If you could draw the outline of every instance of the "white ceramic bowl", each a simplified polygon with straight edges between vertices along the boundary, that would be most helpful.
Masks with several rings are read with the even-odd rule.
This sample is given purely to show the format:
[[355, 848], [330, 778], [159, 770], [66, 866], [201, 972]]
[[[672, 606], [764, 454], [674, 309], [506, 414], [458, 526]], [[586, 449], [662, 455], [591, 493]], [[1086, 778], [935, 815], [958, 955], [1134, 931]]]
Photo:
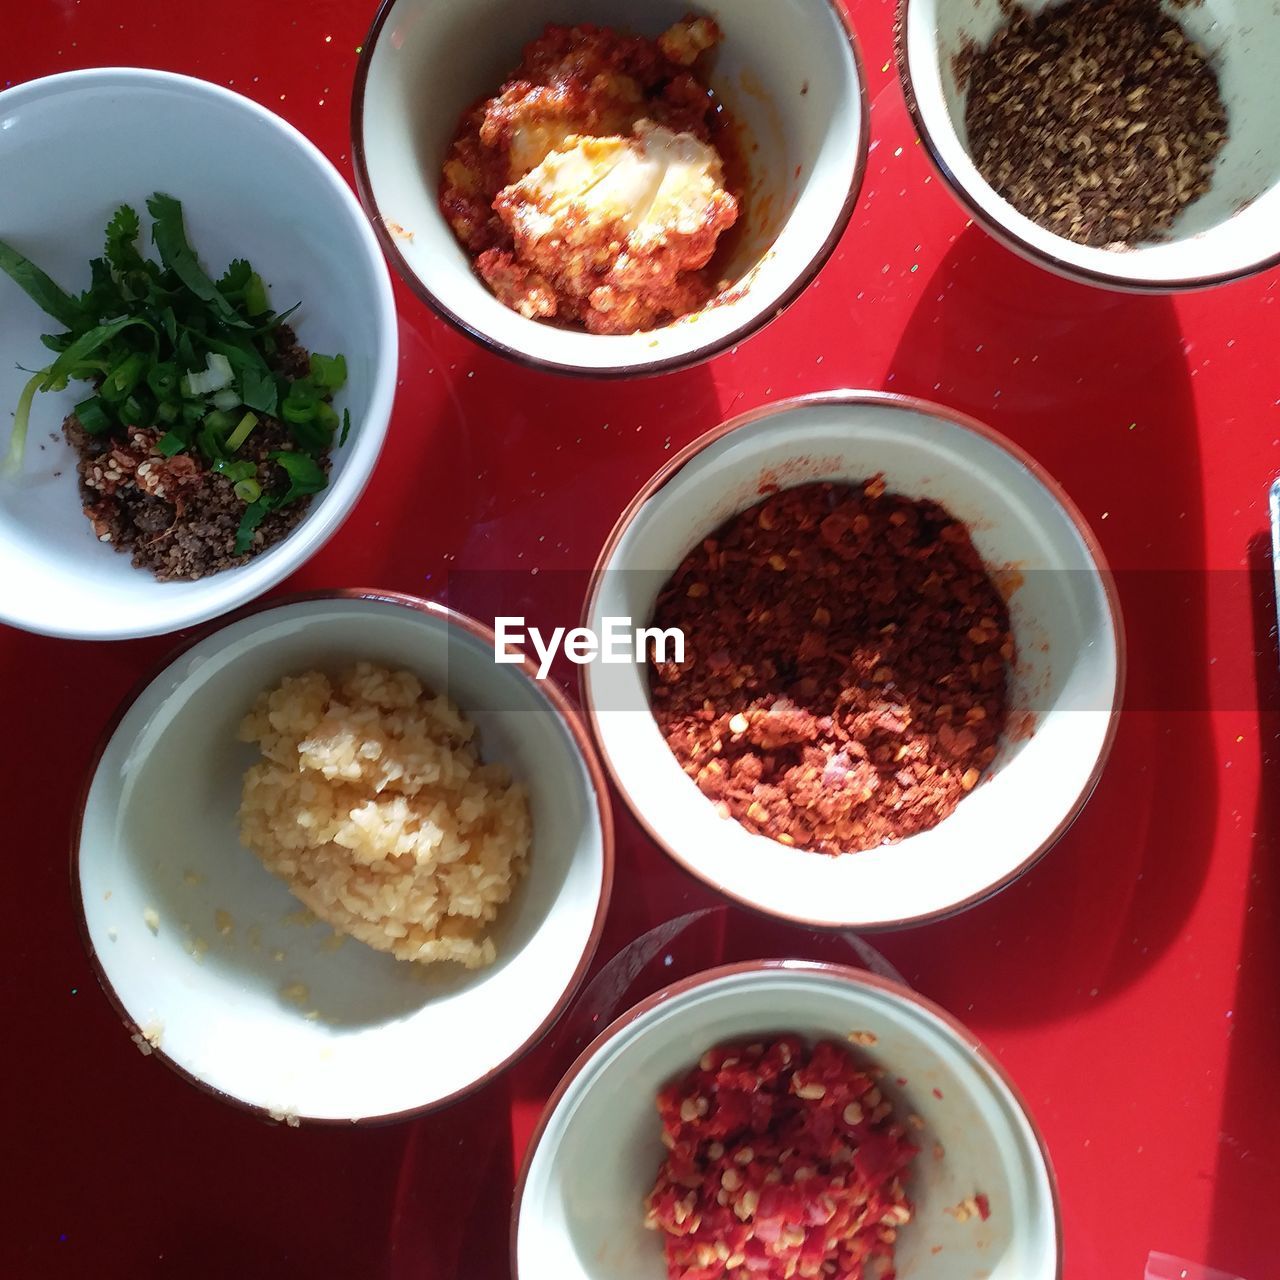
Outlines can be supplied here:
[[[711, 5], [683, 0], [651, 0], [641, 7], [624, 0], [523, 0], [385, 0], [362, 49], [353, 96], [353, 155], [359, 191], [389, 258], [412, 289], [439, 314], [470, 336], [519, 361], [564, 373], [611, 377], [649, 373], [690, 365], [740, 341], [782, 312], [813, 278], [841, 236], [856, 203], [867, 153], [868, 117], [864, 78], [852, 31], [836, 0], [733, 0]], [[727, 270], [747, 284], [740, 297], [656, 331], [627, 336], [589, 335], [524, 318], [498, 301], [482, 283], [438, 208], [441, 169], [463, 113], [479, 99], [493, 94], [520, 62], [521, 49], [550, 23], [595, 23], [655, 36], [690, 12], [712, 12], [726, 33], [715, 54], [709, 81], [759, 149], [746, 155], [751, 169], [746, 234]]]
[[[1166, 3], [1162, 8], [1208, 51], [1216, 68], [1229, 117], [1229, 138], [1218, 158], [1209, 191], [1186, 208], [1163, 239], [1120, 251], [1077, 244], [1042, 228], [1003, 199], [980, 174], [969, 154], [964, 120], [966, 96], [956, 77], [956, 56], [973, 43], [983, 47], [1006, 21], [1004, 0], [899, 0], [896, 43], [899, 71], [917, 130], [945, 179], [977, 220], [1014, 250], [1062, 274], [1090, 283], [1138, 291], [1203, 287], [1261, 271], [1280, 260], [1280, 134], [1274, 123], [1280, 110], [1280, 17], [1270, 0], [1205, 0], [1192, 4]], [[1036, 12], [1051, 0], [1023, 0], [1023, 7]]]
[[967, 524], [989, 569], [1017, 571], [1021, 578], [1009, 601], [1018, 656], [1011, 688], [1012, 724], [1029, 712], [1036, 732], [1005, 741], [986, 779], [938, 826], [892, 845], [835, 858], [786, 847], [720, 816], [670, 752], [649, 709], [646, 670], [632, 663], [584, 667], [585, 699], [604, 758], [624, 798], [654, 839], [685, 868], [731, 898], [773, 915], [820, 927], [877, 928], [920, 921], [959, 911], [1003, 887], [1037, 860], [1068, 826], [1092, 792], [1111, 746], [1122, 685], [1121, 623], [1114, 590], [1090, 530], [1064, 493], [1031, 459], [983, 425], [925, 402], [869, 392], [834, 392], [764, 407], [718, 427], [688, 447], [646, 485], [620, 519], [601, 555], [586, 609], [586, 625], [601, 629], [605, 617], [627, 617], [648, 626], [657, 593], [693, 545], [772, 487], [821, 480], [861, 480], [882, 473], [890, 490], [939, 502]]
[[[332, 164], [292, 126], [244, 97], [203, 81], [151, 70], [121, 68], [72, 72], [19, 85], [0, 94], [0, 170], [23, 178], [0, 185], [0, 235], [74, 293], [89, 286], [89, 259], [100, 255], [104, 228], [121, 202], [138, 209], [148, 250], [151, 222], [144, 201], [158, 190], [182, 200], [192, 246], [216, 275], [235, 257], [247, 257], [263, 275], [276, 308], [304, 304], [291, 322], [305, 347], [346, 356], [350, 378], [336, 404], [350, 410], [353, 427], [347, 445], [335, 447], [331, 482], [290, 537], [245, 565], [193, 583], [161, 583], [95, 537], [79, 503], [74, 455], [60, 434], [62, 419], [87, 392], [84, 382], [36, 398], [22, 477], [0, 482], [0, 620], [40, 634], [103, 640], [164, 633], [207, 620], [262, 594], [302, 564], [333, 534], [356, 503], [374, 467], [389, 421], [397, 370], [397, 324], [389, 274], [359, 204]], [[28, 369], [40, 368], [50, 355], [38, 339], [58, 327], [6, 275], [0, 275], [0, 430], [5, 434]]]
[[[1018, 1094], [995, 1060], [970, 1033], [933, 1004], [882, 978], [843, 967], [792, 961], [750, 963], [713, 970], [663, 990], [618, 1019], [578, 1058], [549, 1103], [526, 1157], [512, 1223], [513, 1274], [517, 1280], [664, 1280], [661, 1236], [645, 1229], [643, 1204], [664, 1155], [654, 1099], [661, 1086], [695, 1066], [702, 1051], [722, 1042], [786, 1032], [843, 1042], [850, 1031], [870, 1031], [877, 1043], [861, 1052], [888, 1073], [880, 1085], [900, 1116], [915, 1114], [924, 1122], [908, 1188], [916, 1216], [899, 1234], [894, 1262], [901, 1280], [1053, 1280], [1061, 1274], [1061, 1239], [1054, 1178], [1044, 1145]], [[990, 1218], [961, 1221], [945, 1212], [980, 1192], [989, 1198]]]
[[[492, 633], [461, 615], [406, 597], [341, 592], [259, 607], [187, 648], [126, 704], [111, 727], [85, 792], [72, 863], [84, 941], [106, 991], [132, 1032], [159, 1031], [155, 1054], [189, 1080], [250, 1109], [320, 1121], [391, 1119], [442, 1105], [492, 1078], [541, 1037], [571, 998], [598, 943], [612, 880], [612, 822], [600, 767], [577, 715], [553, 685], [537, 684], [522, 666], [494, 665]], [[479, 728], [482, 758], [504, 762], [529, 788], [534, 835], [529, 871], [494, 926], [498, 961], [481, 971], [403, 963], [349, 939], [334, 951], [325, 925], [300, 923], [300, 903], [238, 841], [236, 817], [243, 775], [258, 751], [237, 741], [237, 724], [259, 693], [290, 673], [338, 667], [361, 658], [407, 668], [459, 704]], [[307, 989], [299, 1005], [281, 993], [297, 982]], [[234, 930], [220, 935], [218, 911], [227, 911]], [[160, 917], [154, 930], [143, 918], [148, 907]]]

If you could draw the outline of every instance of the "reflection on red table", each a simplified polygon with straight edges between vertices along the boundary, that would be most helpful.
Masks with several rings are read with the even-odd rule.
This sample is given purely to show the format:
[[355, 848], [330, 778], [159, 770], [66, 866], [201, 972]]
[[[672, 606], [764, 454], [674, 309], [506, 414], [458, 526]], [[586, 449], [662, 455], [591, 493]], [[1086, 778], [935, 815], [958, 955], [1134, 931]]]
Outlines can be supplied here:
[[[284, 589], [379, 585], [481, 608], [498, 597], [533, 620], [576, 621], [583, 578], [619, 510], [671, 452], [726, 416], [781, 396], [840, 386], [885, 388], [937, 399], [1003, 429], [1056, 475], [1093, 524], [1120, 579], [1130, 650], [1129, 708], [1098, 794], [1057, 849], [1001, 897], [951, 921], [875, 940], [907, 980], [982, 1035], [1016, 1079], [1046, 1134], [1062, 1186], [1068, 1280], [1140, 1280], [1152, 1250], [1254, 1280], [1280, 1275], [1273, 1219], [1280, 1188], [1280, 1114], [1273, 1081], [1280, 1056], [1280, 880], [1274, 859], [1280, 810], [1279, 687], [1265, 531], [1265, 490], [1280, 465], [1277, 274], [1175, 301], [1086, 290], [1024, 264], [972, 226], [930, 169], [908, 124], [892, 64], [888, 0], [853, 0], [873, 97], [873, 149], [862, 199], [843, 243], [817, 283], [774, 326], [709, 367], [626, 386], [572, 382], [506, 365], [445, 327], [401, 288], [402, 381], [390, 436], [375, 482], [338, 538]], [[296, 1276], [501, 1280], [511, 1178], [551, 1078], [571, 1059], [572, 1021], [512, 1073], [446, 1114], [395, 1128], [309, 1131], [272, 1127], [220, 1105], [137, 1053], [95, 986], [75, 932], [66, 854], [71, 808], [100, 727], [129, 688], [174, 642], [75, 645], [2, 631], [10, 921], [3, 941], [9, 1160], [0, 1274], [22, 1277]], [[35, 0], [9, 15], [0, 84], [87, 65], [144, 64], [203, 76], [251, 95], [303, 128], [349, 174], [348, 89], [371, 4], [224, 2], [201, 7]], [[620, 813], [619, 885], [598, 965], [657, 922], [715, 904], [710, 893], [674, 869]], [[762, 951], [830, 946], [746, 921]]]

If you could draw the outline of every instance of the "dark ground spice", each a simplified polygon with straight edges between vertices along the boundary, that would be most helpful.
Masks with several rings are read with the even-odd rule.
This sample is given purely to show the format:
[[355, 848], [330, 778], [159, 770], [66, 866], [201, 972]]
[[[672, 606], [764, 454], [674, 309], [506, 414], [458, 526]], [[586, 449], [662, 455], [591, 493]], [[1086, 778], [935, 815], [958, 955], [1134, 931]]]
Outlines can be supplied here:
[[1208, 190], [1215, 161], [1229, 127], [1217, 76], [1206, 55], [1153, 0], [1069, 0], [1032, 14], [1018, 6], [985, 49], [967, 49], [957, 61], [958, 78], [967, 93], [965, 120], [971, 156], [987, 181], [1023, 214], [1063, 237], [1094, 246], [1132, 245], [1166, 232], [1186, 205]]
[[1008, 715], [1007, 673], [1015, 655], [1007, 606], [964, 527], [940, 505], [888, 493], [878, 477], [861, 485], [814, 483], [779, 492], [732, 518], [690, 553], [657, 597], [654, 624], [685, 631], [685, 663], [650, 663], [652, 709], [670, 748], [701, 790], [747, 828], [795, 846], [831, 854], [867, 849], [930, 828], [949, 815], [994, 758]]
[[[73, 414], [63, 424], [64, 434], [77, 455], [80, 496], [96, 537], [131, 555], [134, 566], [152, 571], [159, 580], [195, 580], [246, 562], [286, 537], [303, 519], [312, 499], [306, 496], [268, 515], [254, 533], [249, 553], [235, 552], [236, 535], [245, 507], [229, 479], [208, 469], [197, 453], [183, 453], [165, 458], [156, 448], [162, 429], [130, 427], [125, 436], [89, 434]], [[290, 429], [275, 418], [263, 417], [236, 454], [237, 459], [257, 464], [257, 480], [265, 493], [285, 483], [288, 478], [268, 454], [292, 451], [296, 446]], [[295, 378], [306, 375], [309, 357], [286, 326], [279, 330], [281, 349], [274, 361], [278, 371]], [[330, 459], [317, 460], [327, 473]]]

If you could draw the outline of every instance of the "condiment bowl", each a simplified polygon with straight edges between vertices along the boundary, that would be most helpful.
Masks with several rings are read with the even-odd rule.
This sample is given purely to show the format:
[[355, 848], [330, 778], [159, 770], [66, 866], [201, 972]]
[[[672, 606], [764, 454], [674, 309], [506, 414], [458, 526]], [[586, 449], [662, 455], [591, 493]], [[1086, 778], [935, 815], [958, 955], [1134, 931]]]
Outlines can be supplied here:
[[[914, 1218], [897, 1233], [895, 1274], [919, 1280], [1053, 1280], [1061, 1275], [1061, 1235], [1054, 1177], [1042, 1139], [1014, 1087], [990, 1053], [948, 1014], [905, 988], [859, 970], [795, 961], [747, 963], [708, 971], [663, 990], [617, 1019], [576, 1061], [552, 1097], [530, 1144], [517, 1192], [512, 1225], [513, 1275], [519, 1280], [662, 1280], [666, 1273], [660, 1234], [644, 1229], [644, 1202], [665, 1154], [655, 1100], [658, 1090], [695, 1066], [701, 1053], [717, 1044], [795, 1032], [810, 1042], [859, 1036], [858, 1057], [885, 1072], [879, 1086], [919, 1147], [906, 1188], [914, 1207]], [[962, 1206], [985, 1195], [988, 1219]]]
[[[492, 634], [474, 621], [433, 604], [385, 593], [341, 592], [257, 606], [185, 648], [124, 705], [109, 728], [85, 789], [73, 847], [73, 875], [83, 939], [108, 996], [138, 1044], [191, 1081], [230, 1102], [278, 1118], [336, 1122], [396, 1119], [445, 1104], [494, 1077], [539, 1039], [569, 1002], [597, 945], [612, 882], [613, 836], [602, 772], [583, 726], [561, 693], [521, 665], [495, 665]], [[497, 962], [480, 970], [402, 962], [312, 922], [295, 898], [238, 840], [237, 819], [243, 774], [259, 753], [237, 739], [237, 725], [259, 694], [288, 674], [339, 669], [361, 659], [412, 671], [430, 688], [451, 697], [477, 726], [482, 760], [502, 762], [528, 789], [534, 835], [527, 873], [493, 925]]]
[[880, 474], [891, 492], [939, 502], [967, 526], [986, 565], [1007, 592], [1017, 657], [1010, 688], [1010, 727], [986, 778], [935, 828], [864, 852], [831, 856], [786, 846], [725, 818], [682, 770], [650, 711], [646, 668], [633, 663], [593, 664], [583, 669], [584, 697], [603, 756], [622, 796], [655, 841], [683, 867], [732, 899], [773, 915], [818, 927], [890, 928], [951, 914], [982, 900], [1025, 872], [1064, 832], [1089, 798], [1109, 753], [1122, 697], [1122, 628], [1116, 595], [1097, 543], [1065, 493], [1032, 459], [984, 425], [927, 402], [872, 392], [838, 391], [767, 405], [717, 427], [685, 449], [647, 483], [621, 516], [601, 554], [585, 609], [585, 624], [600, 633], [607, 618], [631, 618], [637, 626], [648, 626], [657, 594], [691, 548], [731, 517], [773, 490], [817, 480], [863, 481]]
[[[65, 73], [0, 92], [0, 169], [23, 177], [0, 188], [0, 235], [72, 293], [89, 288], [89, 260], [101, 255], [104, 229], [120, 203], [138, 210], [149, 243], [146, 199], [159, 190], [181, 200], [192, 245], [216, 278], [234, 258], [248, 258], [264, 277], [276, 309], [303, 304], [291, 321], [303, 345], [316, 352], [345, 354], [350, 377], [335, 406], [350, 411], [352, 428], [345, 445], [335, 445], [330, 482], [289, 537], [245, 564], [193, 582], [161, 582], [96, 537], [80, 506], [75, 455], [60, 433], [63, 419], [89, 392], [85, 383], [36, 397], [24, 464], [17, 478], [0, 478], [0, 621], [45, 635], [102, 640], [166, 633], [221, 615], [265, 592], [300, 566], [334, 533], [357, 502], [377, 460], [389, 421], [397, 374], [397, 324], [389, 272], [358, 203], [335, 167], [296, 129], [259, 105], [227, 89], [189, 77], [143, 69], [113, 68]], [[24, 382], [50, 358], [39, 337], [58, 327], [6, 275], [0, 274], [0, 429], [5, 434]]]
[[[914, 123], [938, 170], [973, 217], [1014, 251], [1059, 273], [1085, 282], [1133, 291], [1173, 291], [1207, 286], [1250, 275], [1280, 262], [1280, 132], [1273, 125], [1280, 108], [1280, 84], [1274, 69], [1280, 62], [1280, 21], [1266, 0], [1219, 0], [1161, 6], [1210, 56], [1228, 113], [1228, 138], [1217, 159], [1209, 191], [1189, 204], [1160, 239], [1116, 249], [1079, 244], [1053, 233], [1019, 212], [986, 181], [970, 156], [965, 119], [967, 92], [962, 80], [965, 50], [986, 46], [1008, 17], [1006, 0], [899, 0], [896, 34], [898, 68]], [[1022, 7], [1037, 13], [1050, 0], [1031, 0]]]
[[[529, 0], [515, 7], [503, 0], [385, 0], [362, 47], [353, 97], [353, 155], [359, 192], [389, 258], [413, 291], [442, 317], [490, 348], [522, 363], [564, 373], [606, 378], [660, 372], [696, 363], [743, 340], [783, 311], [815, 276], [845, 229], [859, 193], [868, 147], [868, 113], [864, 77], [852, 30], [837, 0], [739, 0], [727, 5], [656, 0], [639, 7], [624, 0]], [[654, 37], [689, 13], [713, 13], [726, 35], [711, 61], [710, 84], [743, 127], [749, 176], [744, 231], [725, 269], [735, 284], [728, 299], [661, 329], [630, 335], [593, 335], [525, 318], [498, 301], [481, 281], [439, 209], [438, 194], [446, 154], [466, 109], [497, 90], [519, 64], [522, 48], [550, 23], [592, 23]]]

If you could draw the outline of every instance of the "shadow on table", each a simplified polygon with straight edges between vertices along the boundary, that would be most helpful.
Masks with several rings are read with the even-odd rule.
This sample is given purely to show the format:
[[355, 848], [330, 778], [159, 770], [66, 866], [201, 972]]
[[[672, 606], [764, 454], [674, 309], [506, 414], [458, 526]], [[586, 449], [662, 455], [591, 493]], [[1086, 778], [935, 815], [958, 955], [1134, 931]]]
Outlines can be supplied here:
[[388, 1280], [506, 1280], [509, 1275], [509, 1228], [514, 1187], [510, 1075], [442, 1112], [414, 1124], [406, 1143], [390, 1224]]
[[974, 227], [960, 237], [925, 288], [891, 365], [888, 389], [934, 399], [969, 413], [1011, 436], [1063, 483], [1103, 543], [1116, 574], [1127, 632], [1129, 686], [1111, 759], [1092, 800], [1069, 832], [1034, 869], [992, 901], [950, 921], [886, 941], [886, 951], [920, 989], [964, 1016], [970, 1010], [987, 1022], [1037, 1022], [1088, 1006], [1131, 982], [1174, 941], [1198, 894], [1210, 855], [1216, 781], [1209, 736], [1206, 621], [1210, 593], [1232, 585], [1190, 567], [1203, 564], [1203, 504], [1195, 413], [1181, 336], [1170, 300], [1093, 289], [1057, 278], [1019, 259]]
[[[473, 367], [467, 376], [440, 358], [441, 351], [456, 350], [445, 338], [437, 350], [424, 335], [411, 333], [409, 359], [433, 369], [432, 382], [417, 395], [405, 395], [380, 465], [379, 493], [397, 489], [376, 534], [381, 582], [449, 603], [489, 621], [496, 613], [523, 614], [536, 623], [543, 592], [538, 575], [555, 570], [587, 575], [609, 530], [642, 483], [693, 437], [716, 424], [723, 414], [709, 364], [673, 373], [621, 382], [560, 376], [525, 368], [484, 352], [461, 351]], [[475, 575], [497, 569], [522, 574], [524, 587], [494, 604], [472, 590], [455, 600], [450, 578], [460, 567]], [[576, 625], [581, 611], [581, 595], [568, 616], [558, 611], [556, 625]]]
[[1277, 866], [1280, 832], [1280, 652], [1277, 648], [1275, 592], [1269, 538], [1260, 535], [1250, 542], [1249, 561], [1253, 586], [1253, 628], [1259, 744], [1261, 760], [1250, 872], [1245, 892], [1245, 914], [1234, 1002], [1222, 1015], [1229, 1020], [1228, 1054], [1214, 1183], [1213, 1212], [1206, 1262], [1250, 1280], [1265, 1280], [1275, 1274], [1274, 1186], [1280, 1140], [1280, 1108], [1276, 1101], [1276, 1073], [1280, 1058], [1280, 870]]

